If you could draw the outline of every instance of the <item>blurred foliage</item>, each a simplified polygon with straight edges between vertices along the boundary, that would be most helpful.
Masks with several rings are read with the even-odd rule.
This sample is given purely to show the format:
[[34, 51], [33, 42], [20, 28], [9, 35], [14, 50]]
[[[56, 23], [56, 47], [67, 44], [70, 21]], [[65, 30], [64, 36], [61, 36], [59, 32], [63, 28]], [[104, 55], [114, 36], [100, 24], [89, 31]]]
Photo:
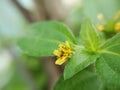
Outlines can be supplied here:
[[46, 71], [45, 71], [43, 63], [44, 63], [40, 58], [34, 57], [24, 54], [22, 56], [22, 61], [27, 68], [28, 70], [31, 74], [38, 87], [38, 89], [45, 90], [47, 87], [46, 86], [48, 82], [48, 80], [47, 82], [48, 78], [46, 74]]
[[3, 37], [7, 38], [16, 39], [14, 38], [18, 37], [23, 33], [24, 29], [24, 28], [27, 24], [27, 22], [21, 13], [16, 7], [10, 0], [1, 0], [0, 3], [0, 14], [1, 12], [0, 17], [0, 33]]
[[[80, 1], [80, 3], [77, 3], [73, 8], [70, 14], [66, 20], [67, 24], [71, 27], [76, 37], [78, 37], [79, 33], [78, 33], [81, 27], [81, 25], [86, 17], [89, 17], [94, 23], [95, 24], [101, 24], [103, 23], [99, 21], [97, 17], [97, 15], [101, 13], [103, 14], [105, 19], [108, 23], [107, 22], [106, 27], [110, 30], [113, 25], [113, 22], [111, 22], [111, 18], [115, 15], [116, 12], [120, 10], [120, 0], [82, 0], [82, 3], [81, 0]], [[3, 48], [13, 47], [15, 48], [16, 46], [15, 41], [24, 33], [25, 29], [28, 25], [27, 21], [25, 19], [22, 14], [10, 0], [1, 0], [0, 3], [0, 52], [2, 52]], [[85, 71], [81, 71], [84, 73], [79, 73], [72, 78], [68, 80], [63, 81], [63, 75], [57, 83], [55, 87], [55, 90], [74, 90], [72, 89], [78, 90], [78, 86], [77, 88], [75, 82], [77, 82], [77, 84], [81, 84], [81, 86], [79, 86], [82, 90], [86, 90], [90, 89], [93, 90], [97, 90], [99, 86], [100, 82], [95, 74], [91, 72]], [[25, 78], [21, 73], [17, 66], [13, 65], [16, 63], [13, 64], [14, 60], [11, 65], [9, 62], [10, 66], [8, 65], [6, 70], [0, 71], [0, 90], [2, 87], [2, 90], [32, 90], [28, 84]], [[38, 88], [38, 89], [45, 90], [47, 89], [48, 79], [45, 70], [44, 71], [43, 61], [42, 61], [38, 58], [29, 56], [24, 54], [19, 57], [21, 60], [21, 61], [30, 74], [36, 84]], [[98, 61], [100, 62], [97, 67], [100, 73], [104, 74], [99, 67], [102, 67], [104, 64], [105, 68], [103, 68], [107, 71], [109, 71], [107, 76], [102, 75], [103, 79], [104, 77], [110, 84], [109, 80], [114, 80], [110, 77], [111, 69], [106, 64], [106, 62], [102, 61], [105, 63], [99, 64], [102, 62]], [[108, 89], [106, 90], [118, 90], [120, 89], [113, 86], [109, 87], [107, 87]], [[35, 49], [43, 53], [41, 49], [39, 48], [38, 50], [38, 47], [40, 47], [38, 43], [38, 46], [34, 46]], [[64, 34], [60, 34], [60, 37], [57, 39], [62, 41], [64, 40], [62, 36]], [[116, 67], [118, 70], [119, 64], [117, 67], [117, 64], [114, 68], [114, 66], [112, 67], [116, 72]], [[52, 27], [47, 29], [50, 33], [53, 28], [54, 27]], [[33, 41], [30, 48], [33, 48], [33, 43], [34, 45]], [[53, 32], [50, 34], [53, 35], [57, 33]], [[67, 39], [69, 36], [68, 32], [66, 32], [66, 35], [68, 35]], [[78, 79], [79, 74], [82, 77]], [[85, 85], [87, 87], [82, 87], [82, 85]], [[62, 31], [62, 29], [66, 30], [66, 28], [61, 28]], [[90, 87], [93, 85], [93, 84], [97, 86]], [[102, 86], [101, 85], [101, 90], [103, 90]], [[75, 40], [69, 40], [72, 42]], [[47, 28], [46, 26], [42, 28]], [[60, 26], [56, 27], [54, 28], [60, 28], [58, 27]], [[84, 80], [83, 80], [81, 78], [82, 78], [86, 79]], [[116, 51], [120, 48], [117, 48]], [[118, 76], [119, 76], [119, 74], [115, 75]], [[31, 36], [29, 36], [30, 38], [31, 40]], [[78, 80], [80, 79], [81, 79], [79, 82]], [[118, 79], [116, 79], [115, 84], [117, 80]], [[64, 87], [64, 89], [62, 88], [60, 87]], [[86, 78], [89, 77], [90, 75], [90, 78]], [[33, 52], [32, 49], [31, 52]], [[110, 63], [109, 63], [110, 65], [112, 64]], [[91, 82], [92, 80], [92, 84]]]
[[[25, 29], [28, 25], [27, 21], [25, 19], [22, 14], [13, 3], [9, 0], [1, 0], [0, 3], [0, 14], [1, 12], [0, 19], [0, 53], [4, 48], [8, 49], [9, 52], [11, 47], [13, 48], [16, 48], [16, 43], [15, 43], [18, 38], [24, 33]], [[17, 67], [13, 60], [11, 65], [12, 69], [6, 65], [7, 71], [5, 70], [0, 72], [0, 78], [1, 76], [0, 84], [0, 88], [2, 88], [2, 90], [34, 90], [29, 87], [31, 87], [27, 82], [24, 75], [21, 74], [20, 67]], [[26, 68], [30, 73], [31, 77], [33, 77], [33, 81], [37, 84], [36, 86], [40, 89], [45, 90], [47, 87], [47, 77], [41, 60], [38, 60], [38, 58], [34, 58], [26, 55], [23, 56], [25, 57], [21, 56], [17, 56], [17, 58], [19, 58]], [[2, 57], [0, 60], [3, 60]], [[16, 49], [15, 50], [15, 52], [17, 52]], [[1, 63], [3, 64], [2, 61]]]
[[31, 89], [30, 89], [29, 84], [28, 86], [25, 82], [25, 80], [22, 76], [21, 78], [21, 73], [16, 69], [13, 76], [12, 77], [9, 82], [2, 90], [33, 90]]
[[80, 25], [84, 20], [86, 17], [89, 17], [94, 23], [95, 24], [99, 23], [100, 25], [101, 23], [98, 19], [98, 17], [97, 19], [98, 14], [102, 13], [104, 16], [106, 21], [107, 20], [108, 20], [112, 18], [115, 14], [116, 13], [120, 10], [120, 4], [119, 6], [120, 1], [118, 0], [79, 0], [81, 1], [77, 0], [79, 1], [72, 10], [70, 14], [66, 20], [66, 21], [68, 24], [72, 29], [76, 36], [78, 36], [78, 33], [80, 29]]

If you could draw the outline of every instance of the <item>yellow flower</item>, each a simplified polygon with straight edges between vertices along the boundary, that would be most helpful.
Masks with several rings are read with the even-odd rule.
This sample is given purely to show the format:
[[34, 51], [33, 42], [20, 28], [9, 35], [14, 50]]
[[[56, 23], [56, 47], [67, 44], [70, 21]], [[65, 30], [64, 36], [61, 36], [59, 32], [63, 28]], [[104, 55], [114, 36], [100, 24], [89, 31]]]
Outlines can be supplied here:
[[[112, 33], [115, 33], [116, 32], [117, 33], [117, 32], [120, 32], [120, 22], [118, 20], [120, 18], [120, 11], [117, 12], [111, 20], [108, 21], [105, 21], [103, 14], [102, 13], [100, 13], [97, 16], [98, 19], [100, 22], [102, 22], [102, 25], [97, 24], [96, 27], [99, 31], [106, 31], [106, 32], [110, 32], [110, 33], [112, 32]], [[111, 20], [113, 20], [111, 21]]]
[[96, 25], [96, 27], [99, 31], [103, 31], [104, 30], [104, 26], [102, 25]]
[[115, 32], [119, 32], [120, 30], [120, 22], [117, 22], [115, 25]]
[[[97, 16], [98, 20], [104, 24], [106, 23], [106, 22], [102, 13], [99, 13]], [[97, 24], [96, 27], [99, 31], [103, 31], [105, 29], [104, 26], [105, 25], [101, 25]]]
[[57, 58], [56, 62], [55, 63], [55, 64], [60, 65], [61, 65], [65, 62], [66, 62], [68, 58], [69, 58], [72, 53], [72, 50], [70, 45], [68, 41], [66, 41], [65, 44], [59, 44], [59, 49], [58, 50], [54, 50], [54, 54]]

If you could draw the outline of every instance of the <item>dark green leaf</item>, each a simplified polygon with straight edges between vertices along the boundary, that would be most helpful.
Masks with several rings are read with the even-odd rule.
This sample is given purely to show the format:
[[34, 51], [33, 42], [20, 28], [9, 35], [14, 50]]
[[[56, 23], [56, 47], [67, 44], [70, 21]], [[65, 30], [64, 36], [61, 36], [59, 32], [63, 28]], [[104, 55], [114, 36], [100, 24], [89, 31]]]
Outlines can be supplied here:
[[105, 42], [101, 47], [101, 50], [99, 52], [103, 54], [102, 56], [104, 56], [104, 58], [106, 61], [112, 68], [114, 70], [117, 72], [120, 72], [120, 33], [119, 33], [112, 38], [107, 41], [106, 40], [106, 44]]
[[82, 71], [80, 72], [70, 79], [64, 80], [63, 76], [59, 79], [54, 88], [54, 90], [103, 90], [102, 87], [103, 89], [102, 85], [100, 81], [94, 73], [87, 71], [83, 70], [85, 71]]
[[108, 89], [111, 90], [120, 90], [120, 57], [108, 54], [104, 54], [106, 55], [103, 55], [100, 59], [96, 61], [96, 70], [101, 79], [105, 82], [108, 88], [114, 88], [112, 89]]
[[[119, 33], [113, 37], [105, 42], [101, 47], [102, 48], [98, 51], [102, 54], [101, 55], [100, 61], [99, 59], [96, 63], [96, 69], [98, 73], [98, 74], [108, 85], [109, 86], [111, 85], [113, 87], [118, 87], [119, 85], [119, 89], [115, 89], [115, 90], [119, 90], [120, 88], [120, 33]], [[114, 90], [113, 88], [112, 90]]]
[[47, 21], [49, 22], [36, 23], [32, 25], [26, 33], [18, 42], [19, 47], [23, 50], [24, 53], [34, 56], [51, 56], [53, 55], [53, 51], [58, 48], [59, 43], [64, 42], [67, 40], [68, 41], [73, 44], [75, 43], [75, 39], [71, 32], [70, 31], [66, 26], [61, 23], [56, 22], [52, 21]]

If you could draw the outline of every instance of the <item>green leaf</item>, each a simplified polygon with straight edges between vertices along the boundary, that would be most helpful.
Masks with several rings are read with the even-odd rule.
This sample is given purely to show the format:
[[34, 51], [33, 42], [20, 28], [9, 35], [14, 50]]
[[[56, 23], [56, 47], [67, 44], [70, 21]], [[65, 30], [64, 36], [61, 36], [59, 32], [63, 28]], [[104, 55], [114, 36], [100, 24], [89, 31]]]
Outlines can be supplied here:
[[[99, 59], [96, 63], [96, 69], [98, 73], [98, 74], [106, 83], [107, 84], [110, 86], [110, 85], [114, 87], [118, 87], [119, 85], [119, 89], [118, 90], [120, 89], [120, 33], [119, 33], [113, 37], [110, 39], [109, 39], [102, 45], [100, 50], [98, 51], [102, 54], [101, 55], [100, 61]], [[113, 88], [112, 90], [114, 90]], [[115, 90], [117, 90], [116, 88]]]
[[71, 57], [66, 66], [64, 72], [64, 79], [66, 79], [70, 78], [77, 73], [82, 70], [89, 66], [89, 65], [94, 63], [96, 60], [98, 56], [94, 54], [92, 54], [82, 51], [78, 49], [77, 49], [73, 56]]
[[[101, 79], [104, 81], [108, 88], [112, 88], [108, 90], [120, 90], [120, 72], [117, 72], [120, 70], [116, 70], [120, 68], [120, 57], [118, 57], [111, 55], [107, 56], [109, 55], [105, 55], [103, 56], [98, 60], [96, 62], [96, 71]], [[119, 58], [119, 62], [118, 60]]]
[[102, 84], [95, 74], [91, 72], [87, 71], [83, 70], [85, 71], [82, 71], [80, 72], [70, 79], [64, 80], [63, 76], [59, 79], [54, 88], [54, 90], [103, 90], [102, 87], [103, 89]]
[[86, 19], [82, 25], [81, 27], [80, 36], [81, 43], [87, 48], [90, 50], [95, 52], [99, 47], [100, 46], [103, 41], [104, 43], [104, 38], [101, 33], [97, 30], [96, 29], [89, 19]]
[[49, 22], [45, 22], [37, 23], [33, 24], [26, 33], [18, 42], [19, 47], [21, 48], [23, 52], [29, 55], [34, 56], [51, 56], [53, 55], [53, 51], [58, 48], [59, 43], [64, 42], [67, 40], [68, 41], [72, 44], [75, 44], [75, 39], [73, 35], [67, 27], [61, 23], [53, 21], [47, 21]]
[[114, 70], [117, 72], [120, 72], [120, 33], [119, 33], [112, 38], [107, 41], [106, 40], [106, 44], [105, 42], [101, 47], [100, 51], [98, 52], [102, 53], [105, 58], [106, 61], [112, 68]]
[[112, 67], [112, 69], [119, 73], [120, 73], [120, 66], [119, 68], [120, 64], [120, 33], [119, 33], [112, 38], [107, 41], [106, 40], [106, 44], [105, 42], [101, 47], [100, 53], [102, 53], [105, 58], [107, 63]]
[[113, 70], [117, 73], [120, 73], [120, 56], [117, 56], [113, 54], [103, 54], [103, 56], [106, 61], [106, 62], [111, 68]]
[[104, 52], [109, 53], [115, 54], [119, 56], [120, 54], [120, 33], [117, 34], [113, 37], [112, 38], [107, 40], [101, 47], [101, 51], [99, 52], [103, 52], [106, 53]]

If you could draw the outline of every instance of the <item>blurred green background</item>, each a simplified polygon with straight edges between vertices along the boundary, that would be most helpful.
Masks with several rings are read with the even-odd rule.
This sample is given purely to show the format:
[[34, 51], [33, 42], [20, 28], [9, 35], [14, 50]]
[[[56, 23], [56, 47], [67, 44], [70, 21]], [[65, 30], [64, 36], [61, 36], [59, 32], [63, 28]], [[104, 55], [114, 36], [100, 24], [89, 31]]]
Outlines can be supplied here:
[[100, 23], [102, 23], [97, 19], [97, 15], [101, 13], [103, 14], [106, 21], [113, 17], [120, 9], [120, 1], [118, 0], [0, 0], [0, 90], [52, 90], [52, 88], [56, 81], [59, 77], [63, 71], [64, 66], [57, 66], [54, 64], [54, 60], [50, 57], [33, 57], [26, 55], [23, 53], [21, 51], [18, 47], [16, 43], [16, 42], [24, 32], [32, 23], [40, 21], [41, 22], [43, 21], [54, 20], [62, 22], [69, 26], [73, 32], [76, 36], [77, 37], [80, 29], [80, 25], [86, 17], [92, 18], [91, 19], [95, 24]]

